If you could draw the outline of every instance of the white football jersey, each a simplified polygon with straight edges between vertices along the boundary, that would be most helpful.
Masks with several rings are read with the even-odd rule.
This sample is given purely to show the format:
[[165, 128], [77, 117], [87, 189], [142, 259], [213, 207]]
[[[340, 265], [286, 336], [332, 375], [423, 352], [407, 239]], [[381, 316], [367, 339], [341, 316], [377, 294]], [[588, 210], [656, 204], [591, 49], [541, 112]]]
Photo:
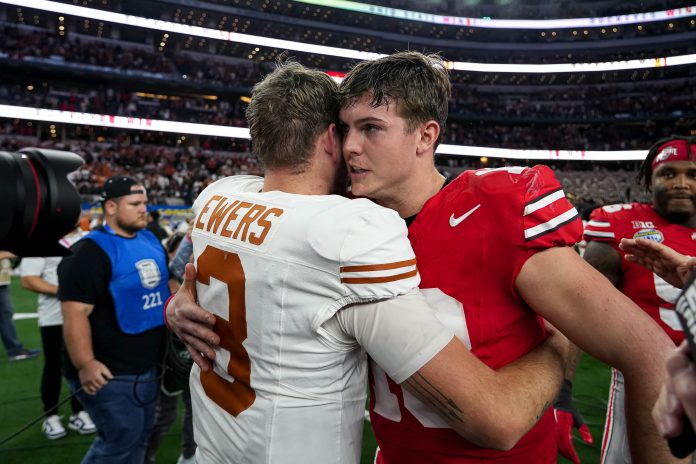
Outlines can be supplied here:
[[263, 179], [251, 176], [236, 176], [220, 180], [204, 190], [194, 204], [195, 221], [192, 236], [197, 274], [197, 291], [200, 305], [217, 315], [215, 330], [221, 337], [212, 372], [204, 373], [194, 364], [191, 376], [195, 439], [198, 445], [196, 458], [198, 463], [266, 463], [331, 464], [359, 463], [366, 389], [366, 354], [356, 343], [342, 343], [326, 335], [322, 325], [345, 305], [385, 299], [406, 293], [420, 282], [404, 221], [394, 212], [363, 199], [352, 200], [334, 195], [298, 195], [275, 191], [261, 193]]

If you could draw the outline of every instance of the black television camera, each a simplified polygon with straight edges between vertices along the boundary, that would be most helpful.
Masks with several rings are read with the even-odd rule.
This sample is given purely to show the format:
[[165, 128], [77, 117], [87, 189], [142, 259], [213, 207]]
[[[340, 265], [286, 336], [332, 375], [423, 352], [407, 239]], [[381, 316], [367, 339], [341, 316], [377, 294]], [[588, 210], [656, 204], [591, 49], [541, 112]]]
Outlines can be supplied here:
[[80, 198], [76, 189], [67, 179], [67, 174], [81, 166], [84, 160], [75, 153], [48, 149], [26, 148], [16, 152], [0, 151], [0, 250], [6, 250], [23, 257], [38, 256], [65, 256], [71, 252], [58, 243], [59, 239], [74, 228], [80, 217]]

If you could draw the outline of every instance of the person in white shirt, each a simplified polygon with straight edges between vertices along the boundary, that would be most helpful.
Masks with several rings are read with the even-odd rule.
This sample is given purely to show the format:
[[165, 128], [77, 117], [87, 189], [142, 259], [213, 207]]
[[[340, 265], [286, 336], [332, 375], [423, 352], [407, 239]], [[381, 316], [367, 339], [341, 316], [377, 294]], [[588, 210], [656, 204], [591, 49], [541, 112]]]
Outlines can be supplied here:
[[[38, 294], [37, 310], [44, 358], [40, 389], [45, 419], [42, 424], [42, 431], [49, 440], [57, 439], [65, 436], [67, 432], [61, 421], [57, 405], [59, 401], [62, 381], [62, 360], [63, 338], [62, 334], [63, 322], [60, 303], [56, 296], [58, 288], [57, 268], [62, 258], [58, 257], [32, 257], [23, 259], [21, 265], [21, 282], [23, 287]], [[96, 432], [96, 428], [90, 417], [74, 395], [71, 399], [71, 413], [67, 427], [81, 434], [91, 434]], [[60, 239], [60, 243], [68, 248], [82, 236], [78, 229]]]

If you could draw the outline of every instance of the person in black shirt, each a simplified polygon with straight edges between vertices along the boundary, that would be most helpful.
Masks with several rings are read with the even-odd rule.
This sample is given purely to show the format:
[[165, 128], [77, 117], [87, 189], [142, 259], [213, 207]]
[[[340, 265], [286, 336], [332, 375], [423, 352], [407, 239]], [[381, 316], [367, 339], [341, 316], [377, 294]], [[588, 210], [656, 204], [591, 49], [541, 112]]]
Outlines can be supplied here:
[[98, 429], [98, 434], [82, 463], [143, 463], [145, 448], [154, 420], [154, 403], [157, 393], [156, 370], [164, 337], [163, 304], [170, 294], [166, 254], [159, 241], [151, 232], [144, 230], [147, 224], [147, 197], [144, 187], [131, 178], [120, 176], [106, 180], [102, 196], [105, 219], [104, 226], [90, 233], [72, 247], [73, 253], [62, 261], [58, 269], [59, 281], [58, 296], [62, 303], [65, 345], [71, 362], [66, 364], [66, 376], [73, 390], [80, 390], [79, 397]]

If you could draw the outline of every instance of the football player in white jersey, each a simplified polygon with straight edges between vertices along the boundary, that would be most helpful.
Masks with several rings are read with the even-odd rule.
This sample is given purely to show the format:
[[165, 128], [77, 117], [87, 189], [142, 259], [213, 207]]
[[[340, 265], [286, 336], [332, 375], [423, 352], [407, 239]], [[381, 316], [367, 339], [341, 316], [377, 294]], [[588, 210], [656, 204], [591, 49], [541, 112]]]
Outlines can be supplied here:
[[[531, 427], [553, 399], [562, 379], [561, 355], [568, 347], [557, 335], [515, 363], [496, 372], [483, 364], [435, 317], [416, 288], [419, 282], [415, 258], [406, 235], [406, 225], [394, 211], [379, 207], [367, 199], [353, 200], [332, 194], [341, 183], [343, 162], [335, 122], [338, 111], [337, 85], [324, 73], [308, 70], [296, 63], [285, 63], [255, 86], [247, 113], [253, 147], [266, 169], [265, 178], [238, 176], [219, 180], [204, 190], [194, 204], [195, 223], [192, 235], [196, 272], [188, 265], [183, 289], [168, 303], [167, 318], [175, 331], [193, 346], [192, 355], [202, 367], [194, 366], [190, 376], [198, 463], [359, 463], [367, 376], [366, 351], [392, 378], [439, 412], [456, 431], [485, 447], [509, 448]], [[184, 318], [205, 320], [215, 333], [203, 332]], [[201, 306], [210, 310], [214, 316], [192, 303], [196, 295]], [[216, 349], [197, 340], [203, 334]], [[213, 360], [211, 369], [200, 354]]]

